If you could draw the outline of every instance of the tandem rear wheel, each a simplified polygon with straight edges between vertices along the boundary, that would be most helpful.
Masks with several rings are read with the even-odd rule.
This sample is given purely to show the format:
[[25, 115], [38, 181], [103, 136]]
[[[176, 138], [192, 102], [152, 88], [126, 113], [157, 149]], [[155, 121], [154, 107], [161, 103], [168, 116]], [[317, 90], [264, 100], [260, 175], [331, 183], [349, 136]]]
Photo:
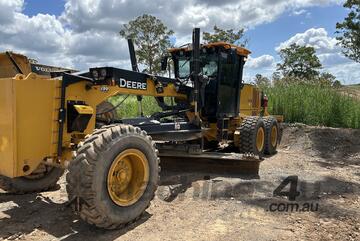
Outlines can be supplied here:
[[270, 116], [271, 117], [264, 118], [265, 126], [265, 146], [264, 153], [268, 155], [272, 155], [277, 153], [277, 149], [279, 142], [281, 133], [280, 132], [279, 124], [278, 122], [275, 118]]
[[239, 147], [241, 153], [251, 153], [255, 155], [260, 155], [267, 154], [271, 155], [276, 153], [280, 133], [279, 132], [279, 125], [277, 121], [274, 117], [267, 117], [249, 116], [244, 119], [239, 128], [240, 132], [240, 140]]

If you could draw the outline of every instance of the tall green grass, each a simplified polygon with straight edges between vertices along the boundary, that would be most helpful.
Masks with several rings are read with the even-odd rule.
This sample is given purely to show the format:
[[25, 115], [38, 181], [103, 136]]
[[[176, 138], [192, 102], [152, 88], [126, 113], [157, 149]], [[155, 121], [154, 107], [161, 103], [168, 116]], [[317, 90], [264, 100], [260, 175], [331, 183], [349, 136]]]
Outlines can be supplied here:
[[277, 86], [268, 88], [266, 92], [269, 97], [269, 110], [271, 114], [283, 115], [286, 122], [298, 122], [310, 125], [320, 125], [332, 127], [357, 128], [360, 128], [360, 102], [354, 98], [350, 97], [343, 93], [338, 93], [335, 89], [328, 87], [324, 87], [312, 85], [295, 84], [287, 86]]
[[[139, 116], [138, 104], [137, 97], [135, 96], [128, 96], [125, 100], [117, 109], [117, 113], [119, 117], [124, 118], [130, 118]], [[158, 105], [154, 97], [148, 96], [144, 96], [142, 101], [142, 105], [143, 111], [144, 116], [149, 116], [154, 113], [162, 111], [160, 107]], [[114, 105], [116, 105], [123, 101], [126, 96], [127, 95], [123, 95], [121, 96], [116, 96], [109, 99], [110, 102]], [[170, 106], [171, 102], [170, 98], [166, 97], [165, 98], [165, 103], [169, 104]]]
[[[312, 125], [320, 125], [332, 127], [360, 128], [360, 101], [345, 94], [337, 92], [335, 89], [328, 87], [323, 87], [312, 85], [295, 84], [287, 86], [277, 86], [268, 88], [265, 91], [269, 97], [269, 113], [276, 115], [283, 115], [286, 122], [292, 123], [297, 122]], [[139, 116], [138, 111], [138, 105], [136, 96], [129, 96], [117, 110], [118, 117], [126, 118]], [[144, 97], [142, 102], [144, 115], [148, 116], [161, 110], [154, 97]], [[117, 96], [110, 99], [110, 102], [115, 105], [121, 102], [125, 96]], [[166, 102], [170, 105], [170, 98], [166, 98]]]

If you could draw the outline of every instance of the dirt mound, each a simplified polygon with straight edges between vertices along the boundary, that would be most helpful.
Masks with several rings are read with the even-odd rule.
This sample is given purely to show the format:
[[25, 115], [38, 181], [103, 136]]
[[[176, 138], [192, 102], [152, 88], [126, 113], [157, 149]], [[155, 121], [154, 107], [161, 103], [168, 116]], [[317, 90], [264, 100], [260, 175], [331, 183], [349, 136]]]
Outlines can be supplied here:
[[339, 89], [339, 92], [347, 96], [360, 100], [360, 85], [353, 85], [351, 86], [345, 86]]
[[304, 154], [314, 156], [319, 156], [324, 159], [330, 164], [337, 164], [339, 165], [344, 164], [343, 160], [347, 159], [347, 164], [360, 165], [360, 129], [346, 129], [322, 127], [314, 127], [301, 124], [284, 124], [283, 136], [281, 146], [286, 150], [290, 150], [302, 152]]

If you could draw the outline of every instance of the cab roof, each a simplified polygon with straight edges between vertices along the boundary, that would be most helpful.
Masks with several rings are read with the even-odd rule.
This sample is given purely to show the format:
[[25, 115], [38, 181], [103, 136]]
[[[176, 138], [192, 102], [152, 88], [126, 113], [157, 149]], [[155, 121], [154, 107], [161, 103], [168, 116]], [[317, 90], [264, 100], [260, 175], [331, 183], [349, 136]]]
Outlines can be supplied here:
[[[251, 54], [251, 53], [252, 52], [247, 49], [236, 45], [224, 42], [215, 42], [213, 43], [203, 44], [202, 43], [201, 48], [205, 48], [222, 47], [226, 49], [228, 49], [232, 48], [236, 49], [238, 55], [244, 56], [246, 57]], [[172, 53], [180, 51], [191, 51], [192, 49], [191, 44], [188, 45], [180, 48], [173, 48], [169, 49], [169, 52]]]

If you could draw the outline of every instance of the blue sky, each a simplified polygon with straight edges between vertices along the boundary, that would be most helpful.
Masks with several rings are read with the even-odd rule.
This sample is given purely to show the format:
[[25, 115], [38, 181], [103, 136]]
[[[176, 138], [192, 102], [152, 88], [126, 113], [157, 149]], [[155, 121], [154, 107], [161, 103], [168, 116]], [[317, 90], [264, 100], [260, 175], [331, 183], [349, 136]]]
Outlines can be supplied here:
[[342, 21], [347, 14], [346, 9], [338, 6], [330, 6], [328, 7], [314, 7], [306, 9], [306, 13], [297, 15], [287, 12], [273, 22], [261, 25], [251, 29], [246, 33], [250, 40], [249, 48], [253, 50], [253, 56], [255, 57], [267, 54], [271, 54], [275, 55], [277, 54], [274, 47], [298, 33], [304, 32], [311, 28], [318, 28], [320, 27], [325, 28], [330, 36], [334, 36], [336, 23]]
[[[196, 26], [209, 32], [214, 24], [222, 28], [247, 28], [246, 36], [249, 40], [248, 48], [253, 52], [245, 69], [245, 79], [250, 82], [257, 73], [271, 77], [279, 60], [278, 53], [279, 49], [294, 43], [313, 46], [324, 66], [324, 70], [336, 75], [338, 79], [347, 84], [360, 82], [359, 64], [345, 58], [341, 53], [341, 48], [337, 46], [334, 33], [336, 23], [343, 20], [348, 11], [342, 7], [343, 1], [339, 0], [224, 0], [220, 1], [210, 0], [152, 0], [125, 0], [121, 1], [105, 0], [54, 0], [50, 1], [30, 0], [0, 0], [0, 7], [4, 13], [0, 17], [0, 51], [10, 49], [36, 58], [43, 63], [59, 65], [81, 69], [85, 69], [91, 66], [110, 65], [125, 68], [130, 67], [126, 41], [120, 39], [117, 33], [121, 25], [144, 13], [151, 14], [159, 18], [176, 33], [174, 37], [179, 45], [191, 40], [191, 29]], [[26, 34], [26, 39], [21, 37]]]
[[34, 0], [26, 0], [25, 3], [23, 13], [29, 16], [33, 16], [38, 14], [38, 13], [54, 15], [60, 16], [64, 9], [65, 0], [52, 0], [48, 1]]

